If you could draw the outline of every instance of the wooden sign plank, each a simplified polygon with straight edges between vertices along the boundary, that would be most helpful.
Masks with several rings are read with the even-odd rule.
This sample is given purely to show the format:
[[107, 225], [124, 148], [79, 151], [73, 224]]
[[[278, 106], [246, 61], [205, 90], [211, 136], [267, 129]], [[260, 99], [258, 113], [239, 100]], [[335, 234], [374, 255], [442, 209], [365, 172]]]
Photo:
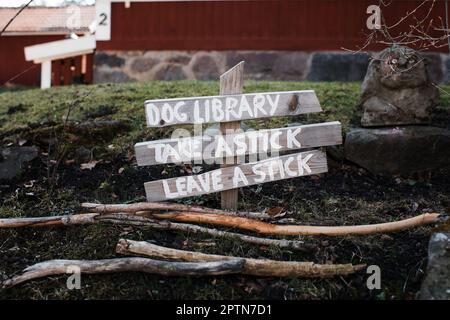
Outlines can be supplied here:
[[[243, 93], [244, 75], [244, 61], [242, 61], [220, 76], [220, 95], [226, 95], [241, 94]], [[237, 189], [232, 189], [221, 192], [221, 208], [225, 210], [237, 210], [239, 190]], [[241, 128], [241, 121], [233, 121], [229, 122], [224, 122], [220, 123], [220, 129], [223, 135], [225, 135], [231, 131], [235, 132]], [[230, 164], [223, 164], [222, 168], [232, 165], [237, 164], [237, 157], [228, 157], [225, 162]]]
[[301, 91], [272, 92], [218, 96], [193, 97], [169, 99], [149, 100], [145, 102], [146, 121], [148, 127], [160, 127], [178, 124], [195, 124], [236, 121], [241, 120], [295, 115], [322, 111], [317, 96], [313, 90], [305, 90]]
[[160, 180], [148, 182], [144, 184], [147, 198], [149, 202], [187, 197], [192, 196], [196, 196], [258, 184], [285, 179], [327, 172], [327, 162], [325, 153], [318, 150], [287, 155], [256, 162], [218, 169], [201, 174]]
[[223, 136], [219, 135], [215, 136], [201, 136], [172, 139], [168, 139], [143, 142], [135, 144], [135, 153], [138, 166], [197, 161], [205, 161], [208, 163], [213, 163], [225, 157], [232, 157], [239, 156], [242, 161], [245, 155], [275, 151], [282, 152], [284, 151], [323, 146], [337, 145], [342, 143], [341, 126], [340, 122], [329, 122], [281, 128], [242, 132]]

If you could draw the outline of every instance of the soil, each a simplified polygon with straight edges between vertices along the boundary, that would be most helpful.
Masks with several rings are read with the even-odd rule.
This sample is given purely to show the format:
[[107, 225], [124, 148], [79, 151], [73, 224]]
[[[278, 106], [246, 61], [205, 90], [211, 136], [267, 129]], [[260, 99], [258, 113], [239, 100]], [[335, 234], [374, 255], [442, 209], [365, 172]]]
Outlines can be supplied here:
[[[211, 253], [249, 257], [322, 263], [346, 263], [376, 265], [381, 268], [381, 290], [368, 290], [366, 283], [369, 274], [363, 271], [353, 275], [329, 279], [271, 278], [244, 276], [192, 277], [166, 277], [140, 273], [127, 273], [104, 275], [82, 275], [80, 290], [69, 290], [66, 284], [68, 276], [55, 276], [28, 282], [9, 289], [0, 289], [0, 299], [289, 299], [416, 299], [427, 265], [427, 245], [435, 226], [422, 227], [398, 233], [348, 237], [299, 237], [316, 249], [306, 252], [247, 244], [236, 240], [126, 226], [94, 225], [0, 230], [0, 280], [19, 273], [27, 266], [50, 259], [100, 259], [116, 257], [115, 246], [119, 238], [150, 241], [168, 247]], [[171, 166], [136, 167], [133, 146], [134, 142], [168, 138], [171, 130], [145, 129], [143, 106], [145, 99], [218, 94], [218, 82], [174, 82], [136, 84], [112, 84], [89, 86], [66, 86], [43, 90], [26, 90], [15, 92], [3, 92], [0, 96], [0, 145], [38, 146], [41, 152], [38, 158], [29, 163], [13, 181], [0, 181], [0, 217], [48, 216], [83, 212], [79, 205], [83, 202], [122, 203], [145, 201], [143, 182], [189, 174], [189, 167]], [[350, 225], [388, 222], [415, 216], [425, 212], [448, 213], [450, 208], [450, 168], [443, 168], [438, 172], [425, 172], [414, 177], [378, 177], [348, 163], [332, 160], [340, 157], [339, 148], [329, 148], [329, 172], [320, 175], [290, 179], [241, 189], [239, 210], [262, 211], [282, 207], [288, 212], [274, 223], [322, 225]], [[312, 123], [339, 120], [345, 133], [350, 125], [358, 125], [360, 119], [355, 112], [360, 83], [264, 82], [247, 82], [245, 92], [254, 92], [311, 89], [316, 91], [324, 109], [321, 113], [287, 119], [279, 118], [248, 122], [254, 129], [283, 127], [292, 122]], [[450, 117], [450, 96], [442, 94], [442, 107], [435, 111], [434, 125], [448, 128]], [[205, 196], [181, 199], [182, 203], [220, 208], [220, 195], [210, 194]], [[114, 132], [90, 125], [76, 131], [76, 123], [99, 121], [120, 121]], [[92, 169], [81, 170], [81, 164], [91, 162]], [[204, 166], [203, 172], [213, 168]]]
[[[0, 290], [0, 299], [252, 299], [412, 299], [416, 297], [427, 264], [427, 244], [434, 227], [422, 227], [396, 234], [331, 238], [323, 237], [301, 237], [316, 248], [309, 253], [252, 245], [229, 239], [198, 235], [192, 235], [127, 226], [90, 225], [84, 226], [0, 230], [0, 278], [16, 274], [29, 265], [49, 259], [97, 259], [117, 257], [115, 246], [119, 237], [150, 241], [163, 246], [220, 254], [322, 263], [347, 263], [377, 265], [381, 268], [381, 290], [369, 290], [366, 285], [368, 275], [364, 272], [349, 276], [330, 279], [274, 278], [262, 278], [246, 276], [192, 277], [165, 277], [140, 273], [129, 273], [105, 275], [82, 275], [82, 289], [69, 290], [66, 286], [67, 276], [58, 276], [32, 281], [13, 288]], [[414, 179], [376, 177], [363, 170], [347, 164], [330, 161], [329, 173], [316, 176], [298, 178], [240, 189], [240, 209], [255, 211], [281, 206], [287, 209], [287, 214], [278, 222], [318, 225], [344, 225], [386, 222], [409, 217], [425, 212], [448, 212], [450, 205], [450, 176], [448, 170]], [[186, 167], [176, 166], [137, 167], [127, 153], [119, 154], [104, 159], [91, 170], [81, 170], [79, 165], [70, 161], [61, 163], [56, 171], [57, 180], [49, 181], [46, 155], [42, 155], [31, 163], [15, 181], [1, 183], [2, 216], [40, 216], [77, 213], [81, 202], [125, 203], [144, 200], [143, 182], [185, 174]], [[196, 204], [216, 208], [220, 207], [220, 197], [214, 193], [206, 196], [184, 199], [183, 203]]]

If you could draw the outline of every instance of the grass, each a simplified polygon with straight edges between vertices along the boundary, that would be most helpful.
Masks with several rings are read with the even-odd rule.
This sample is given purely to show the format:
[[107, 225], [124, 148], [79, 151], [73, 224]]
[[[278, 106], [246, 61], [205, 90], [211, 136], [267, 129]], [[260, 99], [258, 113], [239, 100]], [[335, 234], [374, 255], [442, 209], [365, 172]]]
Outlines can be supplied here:
[[[119, 237], [140, 240], [150, 240], [165, 246], [218, 254], [324, 263], [362, 263], [379, 265], [382, 270], [382, 290], [369, 291], [365, 285], [366, 277], [364, 273], [342, 278], [331, 279], [263, 278], [239, 276], [204, 278], [170, 278], [144, 274], [83, 275], [81, 290], [66, 290], [64, 276], [34, 281], [8, 290], [0, 290], [0, 299], [30, 298], [35, 299], [177, 299], [230, 299], [237, 298], [314, 299], [346, 298], [359, 299], [412, 299], [419, 289], [426, 263], [427, 244], [432, 228], [422, 228], [391, 235], [390, 239], [381, 236], [333, 238], [302, 237], [318, 249], [312, 252], [298, 252], [250, 245], [231, 239], [157, 231], [151, 229], [104, 225], [92, 225], [72, 228], [45, 228], [10, 230], [0, 230], [0, 279], [18, 272], [28, 265], [48, 259], [99, 259], [116, 257], [114, 247]], [[143, 182], [182, 174], [180, 166], [137, 167], [133, 158], [133, 144], [139, 141], [168, 137], [174, 128], [150, 129], [145, 127], [143, 103], [146, 99], [214, 95], [218, 92], [218, 82], [173, 81], [136, 84], [107, 84], [88, 86], [58, 87], [43, 91], [38, 89], [0, 90], [0, 139], [2, 145], [21, 143], [41, 146], [41, 156], [29, 164], [14, 181], [0, 181], [0, 217], [41, 216], [80, 212], [79, 203], [92, 201], [121, 203], [144, 200]], [[438, 173], [427, 180], [416, 180], [375, 177], [361, 169], [349, 165], [330, 161], [330, 172], [319, 176], [286, 180], [241, 189], [239, 206], [243, 210], [259, 211], [278, 206], [287, 207], [289, 223], [324, 225], [343, 225], [373, 223], [397, 220], [428, 211], [447, 212], [450, 208], [450, 176], [448, 172]], [[358, 83], [262, 82], [247, 81], [244, 92], [255, 92], [314, 89], [325, 112], [290, 118], [279, 118], [246, 122], [254, 128], [272, 128], [284, 126], [291, 122], [310, 123], [339, 120], [345, 130], [358, 123], [357, 101], [360, 87]], [[52, 182], [48, 178], [49, 159], [56, 159], [46, 148], [54, 142], [44, 132], [64, 122], [69, 106], [78, 100], [69, 116], [69, 121], [118, 120], [130, 123], [129, 128], [106, 138], [88, 133], [81, 140], [72, 134], [60, 134], [59, 143], [72, 147], [57, 169], [58, 180]], [[93, 152], [94, 159], [103, 161], [91, 170], [81, 170], [74, 151], [82, 145]], [[217, 194], [180, 200], [185, 203], [219, 207], [220, 199]], [[445, 114], [450, 104], [450, 98], [443, 93], [438, 113]]]
[[[114, 119], [132, 121], [134, 131], [141, 131], [144, 127], [145, 122], [143, 104], [146, 99], [167, 98], [212, 95], [217, 95], [219, 87], [217, 82], [174, 81], [170, 82], [155, 82], [139, 84], [106, 84], [87, 86], [56, 87], [49, 90], [33, 89], [0, 93], [0, 134], [21, 127], [25, 127], [31, 124], [37, 124], [49, 122], [61, 122], [67, 111], [69, 105], [76, 99], [81, 100], [70, 116], [71, 120], [81, 121], [98, 116], [111, 114]], [[299, 82], [261, 82], [247, 81], [244, 92], [259, 92], [312, 89], [316, 91], [324, 110], [323, 114], [312, 114], [302, 120], [308, 122], [339, 119], [346, 127], [350, 122], [358, 99], [359, 83], [321, 83]], [[277, 126], [293, 120], [285, 117], [271, 121], [265, 121], [263, 125]]]
[[[19, 128], [48, 123], [61, 123], [66, 116], [68, 108], [76, 100], [76, 106], [70, 114], [69, 120], [78, 121], [83, 121], [95, 118], [108, 118], [129, 121], [133, 129], [127, 134], [128, 140], [121, 140], [119, 144], [128, 143], [134, 143], [138, 139], [147, 138], [153, 135], [166, 137], [170, 136], [172, 128], [167, 128], [163, 130], [145, 128], [144, 106], [144, 100], [211, 95], [218, 95], [218, 82], [206, 81], [202, 82], [190, 81], [171, 81], [167, 82], [133, 83], [129, 84], [104, 84], [88, 86], [70, 86], [56, 87], [49, 90], [31, 89], [26, 90], [22, 88], [11, 91], [0, 93], [0, 135]], [[318, 82], [265, 82], [247, 81], [244, 89], [244, 93], [278, 91], [301, 90], [311, 89], [315, 90], [324, 112], [292, 117], [285, 117], [253, 121], [248, 121], [249, 125], [256, 129], [281, 127], [291, 122], [313, 123], [327, 121], [341, 121], [345, 133], [351, 125], [357, 125], [359, 120], [357, 107], [360, 87], [360, 83]], [[441, 94], [442, 98], [440, 105], [447, 107], [450, 103], [450, 86], [442, 86]]]

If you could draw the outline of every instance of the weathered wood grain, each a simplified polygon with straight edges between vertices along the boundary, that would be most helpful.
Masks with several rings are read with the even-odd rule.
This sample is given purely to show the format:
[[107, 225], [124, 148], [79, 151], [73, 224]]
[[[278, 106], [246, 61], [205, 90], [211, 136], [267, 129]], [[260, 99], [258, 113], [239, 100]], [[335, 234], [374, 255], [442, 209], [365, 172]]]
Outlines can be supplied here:
[[322, 111], [318, 98], [313, 90], [304, 90], [300, 91], [270, 92], [261, 93], [237, 94], [218, 96], [192, 97], [169, 99], [147, 100], [145, 104], [146, 119], [148, 127], [160, 127], [178, 124], [197, 124], [219, 122], [226, 122], [262, 118], [285, 116], [289, 116]]
[[8, 288], [35, 279], [56, 275], [72, 274], [77, 270], [82, 274], [98, 274], [124, 272], [142, 272], [167, 276], [205, 276], [231, 274], [241, 273], [244, 269], [245, 259], [235, 259], [222, 261], [206, 262], [172, 262], [143, 258], [133, 258], [121, 258], [97, 260], [51, 260], [38, 263], [30, 266], [24, 269], [22, 274], [18, 275], [6, 280], [2, 284], [2, 288]]
[[[243, 93], [244, 75], [244, 61], [241, 62], [220, 76], [220, 95], [226, 95], [241, 94]], [[237, 210], [239, 190], [237, 189], [232, 189], [221, 192], [221, 208], [225, 210]], [[224, 122], [220, 123], [220, 129], [223, 136], [230, 132], [235, 132], [241, 128], [241, 121], [233, 121], [231, 122]], [[237, 157], [232, 156], [225, 159], [226, 164], [223, 164], [222, 167], [226, 167], [232, 165], [237, 164]]]
[[[283, 277], [317, 277], [324, 278], [351, 274], [364, 269], [365, 265], [339, 264], [316, 264], [312, 262], [281, 261], [266, 259], [259, 259], [245, 258], [243, 274], [258, 276]], [[116, 248], [116, 253], [127, 254], [136, 254], [149, 256], [155, 258], [171, 260], [194, 262], [203, 262], [222, 261], [238, 259], [239, 257], [210, 254], [198, 252], [182, 250], [159, 246], [148, 242], [119, 239]]]
[[[216, 156], [219, 142], [223, 146], [223, 142], [234, 148], [230, 148], [233, 154], [225, 154], [228, 156], [239, 156], [238, 161], [242, 162], [245, 155], [266, 152], [263, 148], [253, 149], [254, 145], [263, 146], [263, 141], [267, 138], [270, 145], [270, 137], [275, 137], [280, 148], [272, 151], [284, 152], [283, 151], [323, 146], [337, 145], [342, 143], [341, 125], [338, 121], [321, 123], [283, 128], [261, 130], [257, 131], [250, 131], [227, 135], [225, 141], [219, 136], [202, 136], [159, 140], [137, 143], [135, 146], [135, 151], [137, 163], [140, 166], [173, 163], [180, 163], [201, 160], [211, 163], [216, 163], [224, 157], [224, 152], [220, 152], [220, 155]], [[247, 146], [245, 150], [236, 147], [233, 141], [241, 141]]]
[[327, 166], [326, 154], [318, 150], [292, 154], [251, 163], [214, 170], [203, 174], [179, 177], [148, 182], [144, 184], [146, 192], [148, 202], [180, 198], [191, 196], [195, 196], [253, 185], [273, 181], [327, 172]]

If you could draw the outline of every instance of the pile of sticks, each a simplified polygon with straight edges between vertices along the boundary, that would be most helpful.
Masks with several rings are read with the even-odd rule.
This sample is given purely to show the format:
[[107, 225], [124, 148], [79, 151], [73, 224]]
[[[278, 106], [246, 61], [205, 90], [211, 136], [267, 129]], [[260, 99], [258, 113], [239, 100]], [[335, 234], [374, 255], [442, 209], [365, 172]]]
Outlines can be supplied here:
[[[301, 240], [276, 239], [253, 236], [196, 225], [205, 224], [232, 228], [255, 232], [262, 235], [307, 236], [332, 236], [363, 235], [401, 231], [419, 226], [443, 222], [447, 217], [434, 213], [428, 213], [411, 218], [394, 222], [368, 225], [344, 226], [279, 225], [268, 222], [272, 217], [266, 213], [252, 212], [233, 212], [209, 208], [168, 203], [101, 204], [83, 203], [82, 207], [88, 212], [72, 215], [41, 217], [0, 219], [0, 228], [8, 228], [83, 225], [88, 224], [107, 223], [150, 227], [155, 229], [193, 233], [201, 233], [221, 237], [226, 237], [254, 244], [307, 251], [313, 248]], [[85, 274], [136, 271], [171, 276], [200, 276], [234, 274], [242, 274], [258, 276], [285, 277], [329, 277], [347, 275], [364, 269], [366, 265], [338, 264], [318, 264], [311, 262], [277, 261], [266, 259], [254, 259], [230, 256], [207, 254], [164, 247], [142, 241], [119, 239], [115, 252], [126, 255], [144, 255], [152, 258], [131, 257], [99, 260], [50, 260], [33, 265], [25, 269], [21, 274], [11, 277], [2, 283], [2, 287], [10, 287], [33, 279], [67, 273], [68, 267], [78, 267], [81, 272]]]

